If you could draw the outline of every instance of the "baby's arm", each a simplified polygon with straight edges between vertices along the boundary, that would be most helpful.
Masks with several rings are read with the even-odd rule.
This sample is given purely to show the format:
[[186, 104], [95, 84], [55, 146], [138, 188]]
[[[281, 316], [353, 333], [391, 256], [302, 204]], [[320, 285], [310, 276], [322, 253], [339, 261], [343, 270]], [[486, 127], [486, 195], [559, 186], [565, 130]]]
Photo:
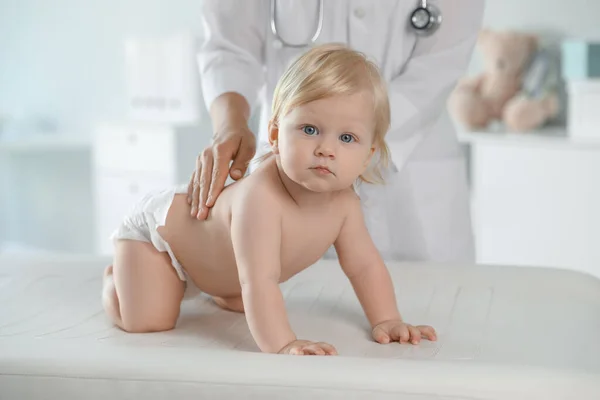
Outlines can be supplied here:
[[340, 233], [334, 245], [342, 268], [349, 279], [371, 325], [375, 339], [383, 344], [391, 340], [408, 341], [410, 335], [417, 343], [422, 334], [433, 340], [435, 339], [435, 331], [430, 327], [414, 327], [403, 322], [398, 310], [392, 281], [384, 262], [375, 246], [365, 225], [359, 198], [352, 193], [352, 198], [348, 199], [348, 212]]
[[347, 215], [339, 235], [334, 245], [342, 268], [352, 284], [367, 317], [372, 326], [384, 321], [394, 319], [401, 319], [397, 306], [393, 285], [387, 269], [365, 226], [362, 211], [360, 207], [360, 200], [354, 194], [347, 204], [348, 208]]
[[288, 344], [296, 339], [287, 318], [283, 297], [279, 287], [281, 267], [280, 262], [281, 214], [278, 200], [274, 195], [270, 195], [267, 188], [251, 188], [255, 190], [241, 194], [234, 202], [232, 212], [231, 235], [242, 291], [242, 297], [246, 316], [250, 330], [258, 346], [263, 352], [276, 353]]

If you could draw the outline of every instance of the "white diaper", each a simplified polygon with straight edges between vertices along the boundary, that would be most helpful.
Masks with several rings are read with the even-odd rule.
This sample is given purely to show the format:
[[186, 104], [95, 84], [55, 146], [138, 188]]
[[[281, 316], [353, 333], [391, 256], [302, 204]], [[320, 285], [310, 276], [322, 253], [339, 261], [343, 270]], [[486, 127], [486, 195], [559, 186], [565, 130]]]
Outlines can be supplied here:
[[183, 268], [174, 255], [169, 245], [160, 235], [156, 229], [160, 226], [164, 226], [168, 212], [173, 200], [175, 194], [183, 193], [187, 193], [187, 184], [169, 189], [151, 192], [142, 198], [132, 209], [124, 219], [120, 226], [115, 230], [111, 236], [111, 240], [115, 241], [121, 239], [137, 240], [150, 243], [159, 251], [168, 253], [171, 263], [180, 279], [186, 283], [186, 289], [185, 298], [194, 297], [200, 291], [193, 285], [191, 285]]

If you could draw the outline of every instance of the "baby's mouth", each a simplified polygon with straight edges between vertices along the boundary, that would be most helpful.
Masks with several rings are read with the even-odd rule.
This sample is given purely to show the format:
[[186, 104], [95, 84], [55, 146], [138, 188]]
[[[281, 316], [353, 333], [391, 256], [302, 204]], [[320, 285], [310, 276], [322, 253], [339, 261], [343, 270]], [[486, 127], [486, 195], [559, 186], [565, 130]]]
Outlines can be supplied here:
[[335, 175], [328, 167], [324, 166], [319, 166], [315, 167], [310, 168], [315, 171], [320, 174], [327, 175], [332, 174], [330, 175]]

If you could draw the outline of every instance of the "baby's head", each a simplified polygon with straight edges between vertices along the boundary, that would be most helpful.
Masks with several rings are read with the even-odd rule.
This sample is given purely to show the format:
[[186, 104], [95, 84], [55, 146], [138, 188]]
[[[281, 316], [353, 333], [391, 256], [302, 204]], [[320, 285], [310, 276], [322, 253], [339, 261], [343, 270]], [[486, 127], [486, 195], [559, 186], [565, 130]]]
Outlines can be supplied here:
[[311, 190], [320, 192], [348, 188], [358, 180], [369, 182], [382, 182], [381, 167], [386, 165], [389, 159], [389, 151], [384, 139], [390, 124], [390, 111], [386, 85], [376, 66], [362, 54], [340, 45], [323, 45], [314, 48], [303, 55], [290, 66], [279, 81], [274, 94], [271, 120], [269, 124], [269, 140], [272, 152], [276, 155], [286, 175], [296, 182]]

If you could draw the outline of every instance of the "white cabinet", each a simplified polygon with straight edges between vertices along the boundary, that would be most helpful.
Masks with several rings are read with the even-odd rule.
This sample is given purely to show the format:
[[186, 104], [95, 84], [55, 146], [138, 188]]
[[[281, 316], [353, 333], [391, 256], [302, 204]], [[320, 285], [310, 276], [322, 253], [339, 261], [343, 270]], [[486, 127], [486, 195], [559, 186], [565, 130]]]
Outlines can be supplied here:
[[587, 272], [600, 278], [600, 141], [580, 141], [558, 136], [559, 131], [548, 130], [546, 134], [506, 134], [481, 133], [461, 136], [469, 146], [474, 228], [478, 263], [560, 267]]
[[95, 249], [101, 254], [111, 254], [113, 250], [109, 237], [136, 202], [149, 192], [188, 182], [195, 166], [196, 157], [202, 149], [210, 143], [210, 134], [197, 127], [177, 128], [167, 125], [130, 123], [119, 125], [105, 125], [98, 127], [94, 135], [93, 150], [93, 163], [95, 211]]

